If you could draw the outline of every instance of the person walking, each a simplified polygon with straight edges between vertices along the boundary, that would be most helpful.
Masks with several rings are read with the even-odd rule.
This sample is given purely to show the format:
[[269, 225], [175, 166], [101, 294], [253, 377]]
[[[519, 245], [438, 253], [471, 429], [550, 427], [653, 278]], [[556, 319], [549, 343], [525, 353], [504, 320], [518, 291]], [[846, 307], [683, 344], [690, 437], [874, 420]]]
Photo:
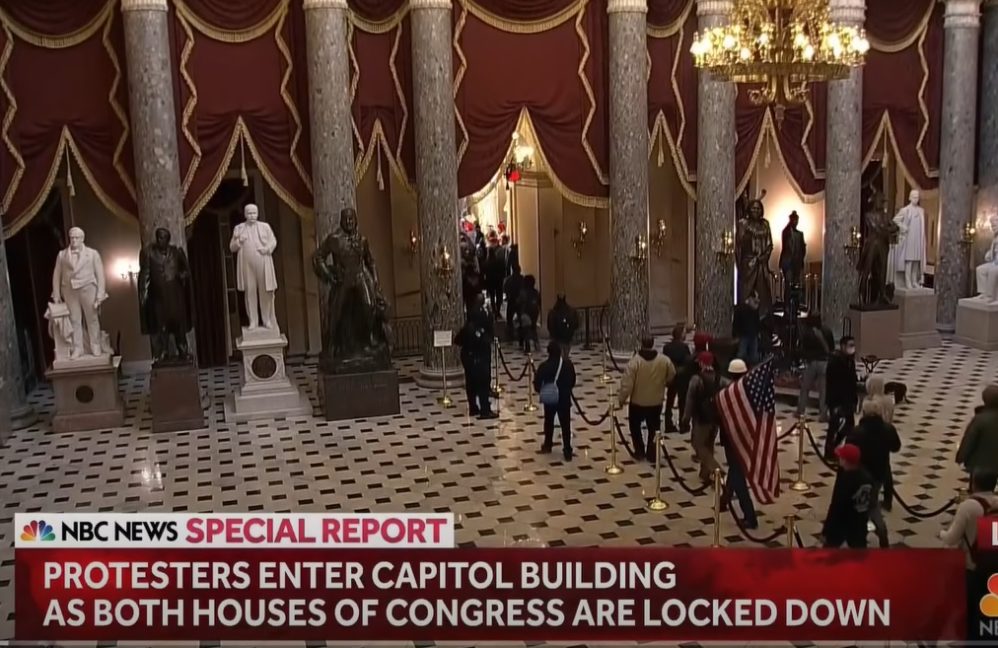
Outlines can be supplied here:
[[[733, 445], [733, 430], [728, 430], [723, 423], [720, 427], [720, 438], [728, 468], [727, 476], [722, 501], [724, 506], [728, 506], [732, 495], [737, 497], [746, 529], [758, 529], [758, 523], [757, 516], [745, 476], [745, 469]], [[742, 359], [734, 359], [729, 363], [728, 370], [729, 380], [722, 380], [722, 388], [740, 380], [748, 373], [748, 367]]]
[[804, 369], [801, 375], [797, 411], [798, 418], [803, 417], [809, 404], [811, 391], [816, 390], [819, 396], [819, 422], [827, 422], [828, 418], [826, 391], [826, 376], [828, 359], [834, 347], [834, 341], [831, 331], [823, 325], [819, 315], [812, 315], [806, 318], [801, 338], [801, 352], [805, 365]]
[[[634, 455], [636, 459], [646, 458], [654, 464], [656, 455], [655, 434], [659, 432], [666, 387], [675, 380], [676, 370], [670, 359], [654, 350], [655, 339], [650, 335], [644, 334], [641, 339], [641, 348], [629, 361], [621, 378], [618, 394], [618, 406], [620, 407], [629, 402], [628, 411], [629, 428], [634, 446]], [[648, 427], [647, 442], [642, 439], [642, 423]]]
[[549, 337], [560, 344], [565, 355], [570, 355], [572, 342], [580, 324], [578, 311], [567, 302], [567, 297], [563, 294], [559, 294], [553, 307], [549, 310], [546, 321]]
[[485, 298], [480, 292], [475, 296], [465, 324], [455, 338], [455, 342], [461, 349], [460, 355], [465, 377], [465, 383], [470, 415], [484, 420], [498, 418], [499, 414], [492, 411], [490, 401], [491, 357], [494, 334], [492, 318], [485, 308]]
[[692, 425], [691, 446], [700, 464], [699, 475], [702, 482], [709, 483], [714, 472], [719, 466], [714, 456], [714, 445], [718, 431], [719, 417], [714, 399], [720, 388], [720, 378], [715, 368], [715, 357], [710, 351], [704, 351], [697, 356], [698, 373], [690, 379], [683, 418], [683, 423], [687, 426]]
[[544, 440], [541, 447], [542, 454], [551, 452], [553, 445], [554, 420], [557, 415], [562, 434], [563, 456], [566, 461], [571, 461], [573, 455], [571, 423], [571, 412], [573, 392], [577, 378], [574, 366], [570, 359], [563, 354], [561, 347], [556, 341], [550, 341], [547, 348], [549, 357], [540, 364], [535, 373], [533, 387], [539, 394], [548, 385], [555, 385], [557, 389], [557, 401], [552, 403], [543, 403], [544, 411], [544, 421], [543, 426]]
[[[877, 403], [881, 409], [882, 417], [886, 423], [893, 426], [893, 417], [895, 405], [894, 397], [885, 393], [885, 381], [883, 377], [874, 374], [869, 376], [866, 381], [866, 392], [861, 409], [867, 401], [872, 401]], [[882, 491], [882, 507], [884, 511], [891, 511], [894, 497], [894, 484], [892, 468], [888, 457], [887, 472]]]
[[517, 334], [518, 320], [519, 298], [523, 289], [524, 279], [518, 264], [515, 264], [510, 267], [511, 273], [505, 280], [503, 289], [506, 297], [506, 335], [507, 341], [512, 341]]
[[692, 355], [685, 339], [685, 327], [682, 323], [673, 327], [671, 340], [664, 345], [663, 353], [672, 363], [677, 372], [675, 379], [668, 385], [665, 404], [665, 416], [664, 421], [666, 433], [675, 433], [677, 428], [672, 415], [674, 406], [681, 417], [684, 410], [686, 393], [692, 373], [687, 366], [692, 364]]
[[901, 447], [900, 439], [894, 426], [884, 420], [882, 406], [877, 400], [866, 399], [863, 404], [862, 416], [857, 427], [849, 437], [847, 442], [856, 446], [860, 449], [862, 459], [861, 463], [872, 479], [872, 489], [868, 516], [874, 525], [880, 548], [890, 547], [887, 526], [880, 506], [880, 495], [890, 471], [890, 454], [899, 451]]
[[490, 304], [493, 317], [498, 320], [502, 318], [501, 311], [503, 300], [503, 291], [506, 274], [506, 257], [508, 252], [507, 248], [499, 244], [498, 237], [492, 237], [489, 242], [484, 271], [484, 281]]
[[967, 427], [957, 451], [956, 459], [958, 464], [962, 465], [969, 474], [998, 474], [998, 384], [989, 384], [983, 391], [982, 396], [983, 404], [976, 409], [975, 415]]
[[539, 345], [537, 328], [541, 307], [541, 296], [536, 287], [536, 278], [532, 275], [525, 275], [523, 282], [523, 287], [518, 299], [519, 335], [521, 350], [525, 352], [531, 352], [531, 342], [533, 342], [533, 348], [537, 349]]
[[835, 447], [852, 432], [855, 424], [855, 414], [858, 402], [858, 381], [855, 358], [856, 346], [853, 336], [843, 336], [840, 340], [839, 348], [830, 355], [826, 371], [826, 402], [830, 412], [828, 432], [824, 450], [826, 460], [833, 460]]
[[854, 549], [865, 549], [867, 545], [867, 529], [873, 484], [872, 478], [862, 465], [861, 451], [856, 445], [846, 443], [833, 450], [839, 461], [839, 468], [837, 473], [832, 495], [822, 531], [823, 546], [827, 548], [837, 548], [845, 544]]
[[732, 329], [732, 336], [738, 340], [738, 349], [737, 356], [751, 366], [757, 363], [759, 358], [759, 338], [761, 326], [760, 301], [757, 294], [751, 293], [742, 304], [737, 305], [734, 309]]

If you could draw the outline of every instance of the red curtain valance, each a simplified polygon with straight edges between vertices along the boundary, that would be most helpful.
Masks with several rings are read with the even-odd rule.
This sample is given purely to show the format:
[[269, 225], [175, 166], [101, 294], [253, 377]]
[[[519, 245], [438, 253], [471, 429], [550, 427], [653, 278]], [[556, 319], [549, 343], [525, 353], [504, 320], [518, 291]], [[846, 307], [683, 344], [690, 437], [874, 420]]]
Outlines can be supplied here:
[[252, 29], [263, 24], [275, 14], [288, 0], [176, 0], [178, 7], [186, 7], [198, 19], [218, 32], [218, 37], [222, 39], [226, 36], [225, 32], [241, 32]]
[[933, 10], [936, 0], [867, 0], [865, 28], [874, 49], [891, 50], [905, 47], [920, 33]]
[[674, 24], [679, 20], [685, 17], [687, 12], [693, 4], [693, 0], [648, 0], [648, 7], [647, 20], [649, 27], [656, 28], [666, 28]]
[[581, 5], [580, 0], [460, 0], [478, 10], [501, 20], [527, 23], [545, 21]]
[[109, 0], [46, 0], [41, 2], [37, 0], [3, 0], [0, 4], [0, 11], [3, 15], [4, 22], [22, 32], [30, 32], [40, 38], [66, 38], [85, 30], [101, 17], [109, 7]]
[[387, 21], [400, 12], [407, 5], [407, 0], [349, 0], [348, 5], [352, 12], [364, 20], [377, 23]]

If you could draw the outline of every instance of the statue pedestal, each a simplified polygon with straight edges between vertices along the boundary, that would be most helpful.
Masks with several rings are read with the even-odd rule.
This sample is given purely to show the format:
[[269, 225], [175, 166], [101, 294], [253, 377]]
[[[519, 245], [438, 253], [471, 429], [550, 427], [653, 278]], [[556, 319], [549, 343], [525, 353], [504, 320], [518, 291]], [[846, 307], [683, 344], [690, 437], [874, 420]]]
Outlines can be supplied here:
[[55, 414], [52, 421], [52, 429], [56, 432], [71, 432], [118, 427], [124, 424], [124, 408], [119, 389], [118, 379], [121, 356], [88, 356], [75, 360], [57, 360], [45, 375], [52, 384], [55, 398]]
[[936, 328], [935, 320], [937, 299], [935, 292], [931, 289], [922, 287], [913, 289], [899, 288], [895, 289], [895, 298], [900, 310], [901, 324], [900, 341], [904, 351], [937, 347], [941, 345], [941, 337]]
[[153, 366], [150, 378], [150, 407], [152, 418], [152, 429], [153, 433], [201, 429], [207, 427], [202, 403], [197, 370], [192, 362], [172, 364], [164, 363]]
[[998, 302], [989, 302], [975, 297], [960, 299], [958, 303], [956, 326], [955, 341], [966, 346], [984, 350], [998, 350]]
[[351, 374], [333, 374], [319, 373], [324, 414], [326, 420], [340, 420], [394, 415], [400, 413], [400, 404], [397, 369], [391, 369]]
[[284, 359], [284, 351], [288, 344], [287, 337], [276, 331], [261, 328], [251, 331], [244, 327], [242, 337], [236, 339], [236, 348], [242, 352], [241, 386], [235, 394], [227, 397], [224, 404], [225, 420], [229, 422], [242, 422], [259, 419], [268, 419], [291, 416], [310, 416], [313, 410], [308, 398], [300, 393], [287, 377]]
[[852, 327], [852, 334], [855, 338], [857, 350], [856, 354], [858, 358], [872, 355], [880, 359], [893, 359], [902, 357], [903, 350], [900, 338], [901, 328], [901, 310], [895, 305], [876, 307], [863, 307], [852, 304], [849, 311], [849, 316]]

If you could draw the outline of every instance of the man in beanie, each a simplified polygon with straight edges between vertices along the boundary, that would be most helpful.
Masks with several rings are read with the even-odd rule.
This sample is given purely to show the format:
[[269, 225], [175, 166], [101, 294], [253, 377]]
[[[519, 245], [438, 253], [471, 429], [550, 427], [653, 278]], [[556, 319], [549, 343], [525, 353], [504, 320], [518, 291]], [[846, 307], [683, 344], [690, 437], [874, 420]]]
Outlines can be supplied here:
[[[646, 333], [641, 339], [641, 348], [629, 361], [620, 382], [617, 404], [621, 407], [629, 401], [628, 415], [629, 427], [634, 447], [635, 458], [639, 459], [647, 457], [650, 462], [655, 462], [655, 434], [659, 432], [666, 387], [675, 379], [676, 371], [671, 361], [654, 349], [654, 338]], [[643, 441], [642, 430], [643, 422], [648, 428], [647, 444]]]
[[862, 466], [861, 450], [858, 446], [847, 443], [836, 448], [834, 452], [839, 461], [839, 467], [823, 529], [824, 547], [837, 548], [845, 544], [854, 549], [866, 549], [869, 515], [873, 491], [873, 481], [870, 475]]
[[[677, 415], [680, 421], [679, 434], [685, 434], [689, 432], [689, 422], [684, 416], [686, 409], [686, 398], [692, 378], [699, 373], [699, 364], [697, 359], [700, 354], [708, 351], [711, 339], [708, 334], [701, 332], [696, 332], [693, 339], [694, 345], [693, 353], [688, 355], [686, 362], [681, 365], [676, 365], [677, 376], [674, 382], [677, 388], [682, 390], [678, 397], [679, 403]], [[671, 421], [667, 421], [667, 432], [671, 431], [668, 426]]]
[[983, 404], [976, 409], [975, 415], [966, 430], [957, 452], [956, 459], [958, 463], [963, 465], [969, 474], [998, 474], [998, 384], [989, 384], [984, 390], [982, 396]]
[[701, 480], [707, 483], [711, 481], [713, 473], [719, 466], [714, 456], [714, 445], [717, 434], [719, 419], [715, 398], [720, 388], [720, 377], [715, 368], [716, 360], [711, 352], [703, 351], [697, 355], [698, 372], [690, 381], [682, 420], [682, 424], [687, 427], [692, 424], [691, 446], [700, 464], [699, 475]]

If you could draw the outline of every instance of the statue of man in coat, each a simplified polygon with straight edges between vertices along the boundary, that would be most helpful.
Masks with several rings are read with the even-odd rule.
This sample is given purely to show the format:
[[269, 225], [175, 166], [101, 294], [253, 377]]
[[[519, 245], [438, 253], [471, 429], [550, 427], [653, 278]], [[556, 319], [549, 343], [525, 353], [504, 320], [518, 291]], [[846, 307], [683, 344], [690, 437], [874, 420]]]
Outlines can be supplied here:
[[258, 220], [259, 214], [257, 206], [249, 203], [244, 209], [245, 221], [234, 228], [229, 249], [236, 254], [236, 276], [237, 290], [243, 292], [249, 323], [248, 330], [253, 331], [259, 328], [262, 322], [264, 328], [278, 332], [278, 327], [274, 308], [277, 283], [274, 263], [272, 256], [277, 244], [276, 238], [270, 226], [266, 223]]
[[920, 204], [920, 191], [912, 190], [909, 196], [909, 204], [902, 208], [892, 220], [899, 230], [896, 244], [891, 247], [892, 261], [889, 265], [891, 274], [887, 278], [887, 282], [906, 289], [913, 289], [923, 286], [924, 267], [926, 260], [925, 214]]

